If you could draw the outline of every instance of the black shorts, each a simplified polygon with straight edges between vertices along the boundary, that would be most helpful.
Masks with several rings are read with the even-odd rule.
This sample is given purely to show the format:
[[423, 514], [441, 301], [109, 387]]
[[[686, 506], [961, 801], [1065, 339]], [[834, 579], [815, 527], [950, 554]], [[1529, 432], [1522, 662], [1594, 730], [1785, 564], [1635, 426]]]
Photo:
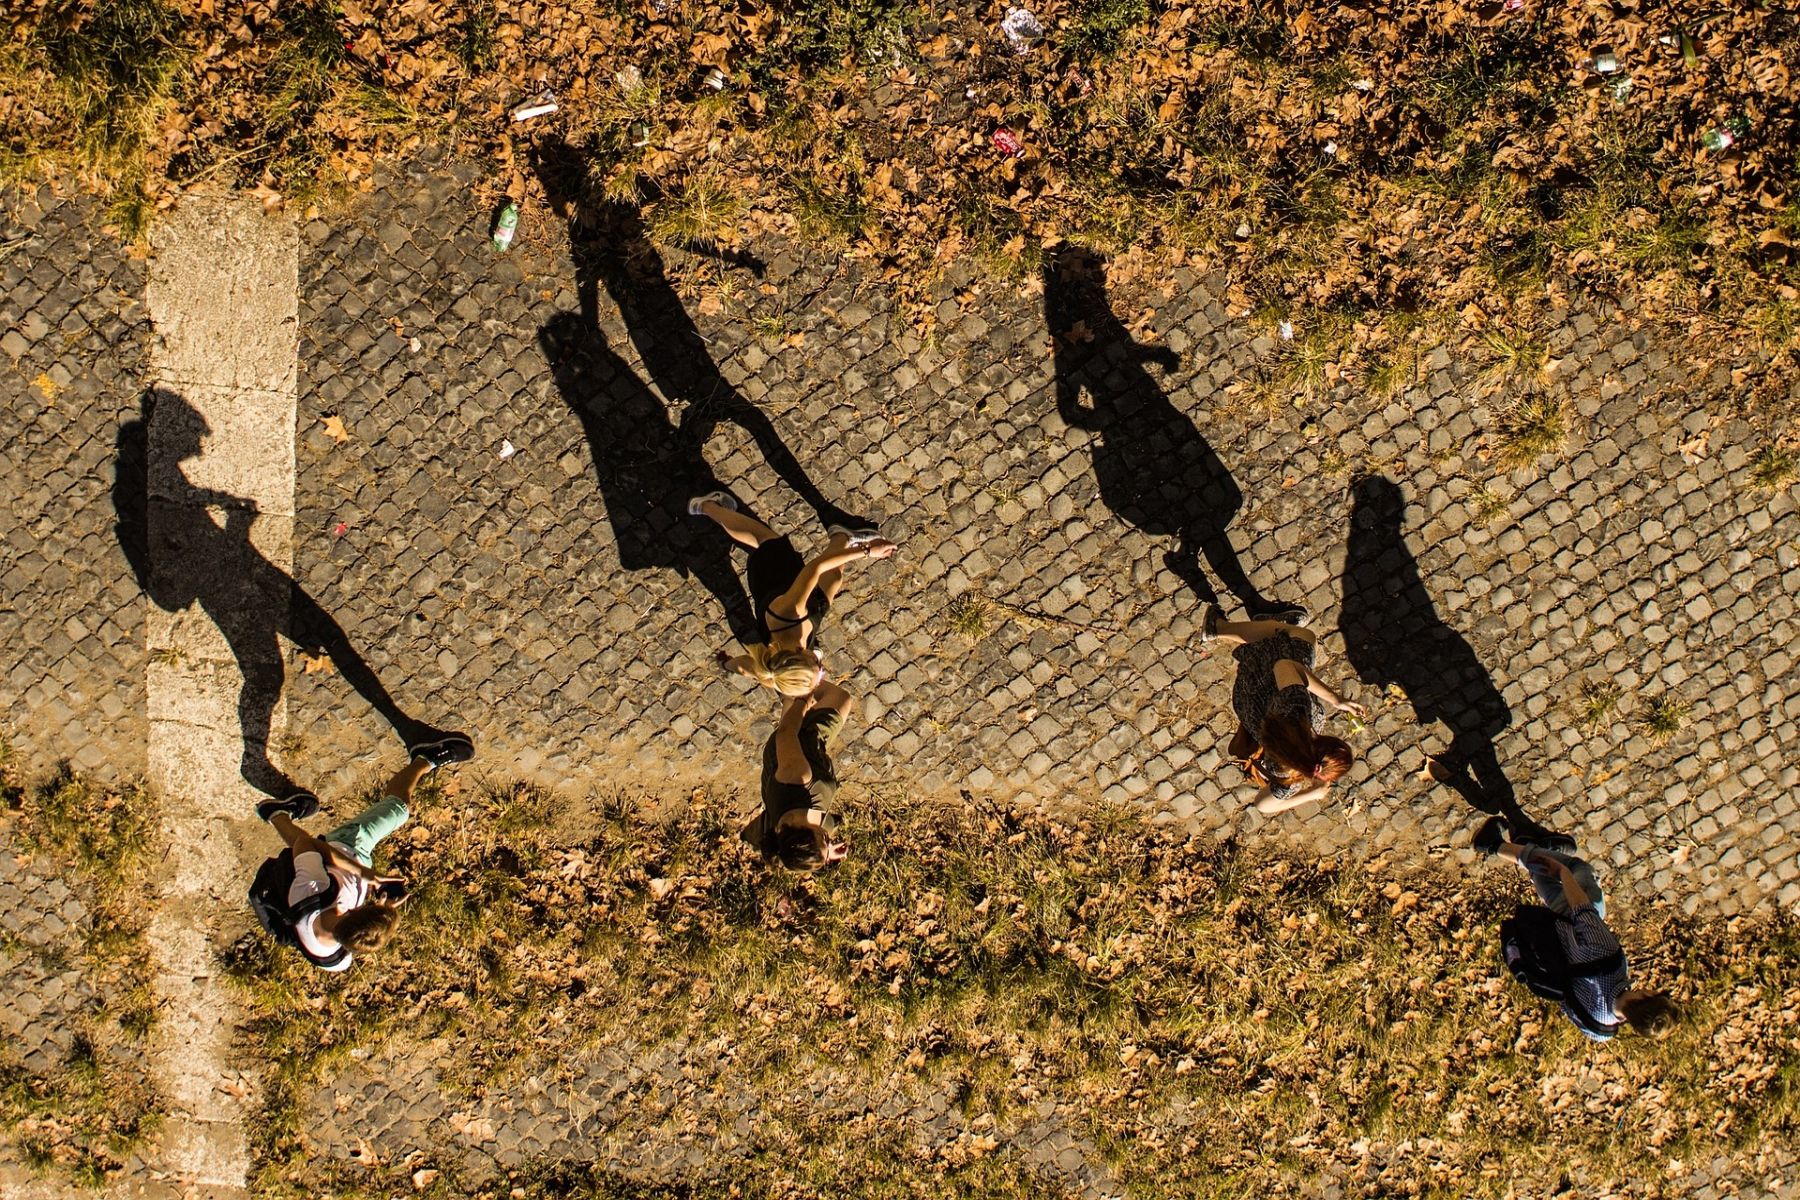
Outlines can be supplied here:
[[[804, 569], [805, 562], [788, 537], [782, 536], [764, 542], [749, 554], [746, 564], [746, 576], [750, 595], [759, 626], [766, 635], [770, 628], [769, 606], [791, 588]], [[816, 587], [807, 602], [807, 614], [816, 626], [829, 610], [830, 602]], [[774, 624], [785, 624], [785, 618], [779, 615], [772, 619]]]

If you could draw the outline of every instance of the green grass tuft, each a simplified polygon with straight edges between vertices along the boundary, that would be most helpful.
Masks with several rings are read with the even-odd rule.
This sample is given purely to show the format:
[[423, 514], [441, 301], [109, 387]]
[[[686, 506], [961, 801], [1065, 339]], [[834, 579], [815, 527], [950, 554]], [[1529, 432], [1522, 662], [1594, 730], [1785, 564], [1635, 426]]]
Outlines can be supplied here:
[[1645, 734], [1654, 745], [1661, 746], [1669, 742], [1685, 727], [1691, 708], [1690, 702], [1672, 697], [1666, 697], [1653, 704], [1643, 719], [1642, 723]]
[[1766, 448], [1753, 463], [1751, 470], [1751, 480], [1755, 486], [1763, 490], [1776, 491], [1790, 487], [1800, 476], [1800, 465], [1791, 451], [1779, 445], [1773, 445]]
[[1502, 466], [1510, 469], [1529, 466], [1542, 456], [1560, 450], [1567, 440], [1569, 429], [1567, 405], [1560, 397], [1539, 393], [1522, 398], [1500, 414], [1493, 439], [1495, 458]]

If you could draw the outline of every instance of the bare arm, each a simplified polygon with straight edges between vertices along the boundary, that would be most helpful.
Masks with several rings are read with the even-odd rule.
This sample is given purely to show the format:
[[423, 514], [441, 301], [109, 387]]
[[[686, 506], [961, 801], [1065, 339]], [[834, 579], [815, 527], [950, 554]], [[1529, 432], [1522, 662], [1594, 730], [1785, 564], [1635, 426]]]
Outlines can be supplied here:
[[822, 576], [851, 562], [867, 558], [892, 556], [896, 548], [893, 542], [880, 540], [861, 546], [827, 553], [806, 564], [791, 587], [779, 597], [771, 607], [779, 607], [787, 617], [803, 617], [808, 600]]
[[1305, 682], [1309, 692], [1337, 711], [1342, 712], [1350, 712], [1359, 717], [1366, 716], [1367, 711], [1366, 707], [1358, 703], [1346, 700], [1342, 695], [1325, 683], [1307, 666], [1297, 664], [1305, 675]]
[[1276, 798], [1269, 787], [1265, 786], [1258, 791], [1255, 801], [1255, 805], [1258, 811], [1266, 815], [1281, 813], [1323, 796], [1330, 789], [1328, 784], [1318, 783], [1298, 790], [1283, 798]]
[[269, 820], [272, 827], [295, 856], [308, 852], [317, 853], [328, 863], [333, 859], [334, 851], [329, 845], [300, 827], [285, 813], [277, 813]]
[[805, 716], [811, 705], [811, 695], [792, 698], [785, 707], [775, 733], [776, 763], [775, 779], [781, 783], [802, 785], [809, 784], [813, 778], [812, 768], [799, 741], [799, 733]]
[[[1545, 854], [1537, 854], [1538, 860], [1549, 864], [1555, 868], [1566, 900], [1571, 910], [1592, 904], [1592, 900], [1568, 866], [1559, 859]], [[1526, 857], [1533, 852], [1528, 851]]]

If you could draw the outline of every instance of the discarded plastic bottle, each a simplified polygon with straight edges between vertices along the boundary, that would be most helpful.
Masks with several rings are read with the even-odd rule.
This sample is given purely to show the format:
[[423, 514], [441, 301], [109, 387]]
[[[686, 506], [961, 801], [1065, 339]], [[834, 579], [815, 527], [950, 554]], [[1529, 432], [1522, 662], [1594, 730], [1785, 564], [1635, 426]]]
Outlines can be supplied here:
[[1708, 150], [1719, 151], [1730, 147], [1750, 133], [1752, 126], [1748, 118], [1740, 114], [1727, 118], [1720, 126], [1706, 130], [1702, 136], [1702, 141]]
[[491, 236], [491, 245], [496, 252], [505, 253], [509, 248], [513, 241], [519, 221], [520, 214], [517, 202], [509, 200], [496, 217]]
[[1620, 64], [1616, 55], [1610, 52], [1602, 52], [1595, 55], [1592, 61], [1592, 69], [1598, 74], [1611, 74], [1617, 72], [1620, 68]]

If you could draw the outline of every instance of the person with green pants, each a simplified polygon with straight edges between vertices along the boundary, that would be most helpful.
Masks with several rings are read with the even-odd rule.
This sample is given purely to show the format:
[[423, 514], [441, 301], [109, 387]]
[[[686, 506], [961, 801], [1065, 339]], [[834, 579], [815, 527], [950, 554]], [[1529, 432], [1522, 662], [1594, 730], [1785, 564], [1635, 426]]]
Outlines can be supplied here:
[[308, 791], [258, 805], [258, 815], [269, 822], [286, 847], [293, 867], [283, 895], [269, 898], [271, 908], [285, 907], [286, 940], [316, 966], [331, 971], [347, 970], [356, 955], [377, 952], [390, 940], [407, 893], [401, 877], [378, 875], [371, 864], [376, 846], [409, 819], [408, 803], [418, 781], [434, 769], [471, 760], [475, 751], [468, 737], [456, 734], [409, 748], [410, 762], [385, 785], [382, 797], [351, 820], [316, 838], [296, 823], [318, 813], [319, 799]]

